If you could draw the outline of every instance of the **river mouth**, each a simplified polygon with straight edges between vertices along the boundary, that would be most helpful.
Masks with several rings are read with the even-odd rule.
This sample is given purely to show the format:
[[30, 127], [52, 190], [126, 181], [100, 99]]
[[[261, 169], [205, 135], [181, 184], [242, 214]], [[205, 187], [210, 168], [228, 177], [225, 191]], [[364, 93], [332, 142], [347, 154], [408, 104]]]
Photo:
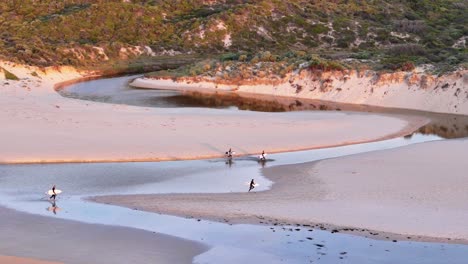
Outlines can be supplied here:
[[[242, 261], [248, 263], [347, 263], [449, 263], [464, 264], [468, 256], [467, 245], [448, 244], [443, 241], [434, 243], [384, 240], [341, 233], [335, 233], [308, 226], [231, 224], [157, 214], [108, 205], [89, 202], [82, 199], [91, 196], [124, 194], [240, 192], [245, 190], [251, 175], [260, 185], [257, 190], [267, 190], [273, 183], [262, 175], [261, 168], [273, 166], [308, 162], [377, 150], [387, 149], [446, 138], [466, 137], [468, 133], [467, 118], [462, 116], [433, 114], [420, 111], [420, 115], [429, 116], [432, 122], [412, 135], [383, 141], [324, 149], [271, 154], [271, 162], [259, 163], [255, 157], [243, 157], [230, 162], [223, 159], [160, 162], [63, 164], [26, 164], [0, 165], [0, 203], [5, 206], [30, 213], [89, 223], [130, 227], [166, 234], [207, 244], [212, 249], [194, 258], [198, 263], [238, 263]], [[286, 98], [275, 98], [281, 106], [268, 106], [272, 101], [257, 101], [238, 105], [239, 98], [226, 99], [221, 93], [214, 99], [204, 94], [183, 94], [171, 91], [132, 89], [126, 85], [133, 76], [91, 81], [70, 86], [58, 91], [65, 97], [106, 103], [135, 105], [145, 107], [190, 107], [194, 112], [198, 108], [214, 108], [232, 111], [246, 110], [253, 111], [302, 111], [318, 110], [380, 112], [368, 108], [350, 109], [342, 105], [327, 105], [323, 102], [312, 103]], [[56, 182], [66, 192], [52, 205], [42, 195], [46, 183]], [[418, 111], [391, 109], [380, 113], [413, 114]], [[21, 194], [16, 191], [17, 186], [26, 186]], [[152, 98], [146, 98], [150, 93]]]
[[284, 112], [295, 111], [343, 111], [422, 116], [431, 119], [430, 123], [420, 128], [416, 133], [428, 135], [436, 135], [443, 138], [461, 138], [468, 137], [468, 116], [449, 114], [433, 113], [413, 110], [338, 103], [318, 100], [293, 98], [273, 96], [222, 92], [181, 91], [153, 89], [140, 89], [129, 86], [130, 81], [142, 75], [132, 75], [119, 77], [100, 79], [76, 83], [56, 90], [60, 95], [68, 98], [114, 104], [120, 104], [144, 107], [167, 108], [184, 108], [205, 109], [222, 109], [232, 111]]

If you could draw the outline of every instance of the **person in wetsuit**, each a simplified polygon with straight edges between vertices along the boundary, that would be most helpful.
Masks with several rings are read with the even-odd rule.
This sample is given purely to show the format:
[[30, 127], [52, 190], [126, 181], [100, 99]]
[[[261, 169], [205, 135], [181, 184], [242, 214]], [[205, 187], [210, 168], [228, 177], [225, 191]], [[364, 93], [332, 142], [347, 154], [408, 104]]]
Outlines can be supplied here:
[[51, 195], [49, 199], [51, 199], [55, 200], [56, 196], [56, 195], [55, 191], [56, 187], [57, 186], [53, 185], [52, 190], [53, 194]]
[[253, 189], [255, 188], [255, 183], [253, 178], [250, 183], [249, 192]]

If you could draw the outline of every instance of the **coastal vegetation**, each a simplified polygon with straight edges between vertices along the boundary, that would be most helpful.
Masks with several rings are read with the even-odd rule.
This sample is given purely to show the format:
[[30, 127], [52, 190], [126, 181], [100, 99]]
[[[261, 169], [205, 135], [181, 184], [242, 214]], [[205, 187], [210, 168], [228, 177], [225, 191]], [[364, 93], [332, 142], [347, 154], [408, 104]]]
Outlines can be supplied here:
[[[277, 0], [117, 0], [65, 0], [61, 1], [45, 0], [4, 0], [0, 5], [0, 55], [2, 59], [40, 66], [71, 65], [77, 67], [112, 67], [131, 61], [138, 61], [147, 66], [161, 57], [174, 55], [204, 58], [209, 55], [213, 63], [240, 65], [244, 63], [261, 63], [274, 65], [280, 75], [306, 62], [312, 67], [338, 69], [354, 63], [367, 65], [377, 70], [409, 70], [421, 64], [432, 64], [436, 71], [448, 71], [467, 66], [468, 2], [460, 0], [412, 0], [408, 1], [380, 0], [344, 0], [322, 1], [298, 0], [283, 1]], [[187, 68], [189, 75], [199, 72], [197, 64]]]
[[0, 73], [2, 70], [6, 80], [19, 80], [19, 79], [16, 75], [5, 69], [0, 67]]

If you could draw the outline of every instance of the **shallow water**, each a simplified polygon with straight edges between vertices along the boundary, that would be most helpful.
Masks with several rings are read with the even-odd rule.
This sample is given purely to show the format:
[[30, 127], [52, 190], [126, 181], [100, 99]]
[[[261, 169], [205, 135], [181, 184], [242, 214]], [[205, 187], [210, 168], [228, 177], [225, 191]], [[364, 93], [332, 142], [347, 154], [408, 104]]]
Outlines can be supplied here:
[[[245, 192], [248, 188], [248, 183], [252, 177], [261, 185], [254, 191], [267, 190], [273, 184], [260, 173], [263, 167], [301, 163], [371, 151], [386, 149], [435, 140], [452, 135], [461, 136], [465, 128], [457, 123], [464, 118], [443, 116], [438, 121], [449, 123], [442, 130], [439, 123], [411, 136], [382, 141], [324, 149], [273, 154], [269, 155], [267, 163], [259, 163], [256, 157], [237, 157], [231, 162], [221, 159], [159, 162], [124, 163], [48, 164], [12, 165], [0, 165], [0, 204], [21, 211], [83, 222], [132, 227], [206, 243], [211, 249], [193, 260], [198, 263], [388, 263], [468, 263], [468, 246], [451, 244], [404, 241], [393, 242], [340, 233], [333, 233], [303, 226], [280, 226], [240, 224], [236, 225], [150, 213], [116, 206], [86, 202], [82, 198], [90, 196], [116, 194]], [[132, 90], [127, 87], [128, 80], [134, 77], [122, 77], [77, 84], [64, 90], [70, 97], [106, 102], [131, 104], [143, 106], [142, 102], [154, 107], [182, 107], [181, 101], [174, 100], [174, 96], [179, 96], [178, 92], [150, 90]], [[63, 191], [54, 207], [44, 194], [53, 181]], [[240, 107], [223, 103], [220, 107], [238, 111]], [[18, 186], [22, 186], [22, 193], [17, 192]], [[209, 104], [201, 107], [214, 107]]]
[[[83, 197], [94, 195], [119, 194], [218, 192], [247, 192], [249, 178], [255, 178], [260, 184], [255, 191], [266, 190], [272, 185], [261, 173], [262, 167], [299, 163], [401, 146], [440, 139], [439, 137], [416, 134], [410, 138], [399, 138], [376, 142], [324, 149], [274, 154], [268, 155], [269, 161], [261, 165], [255, 157], [237, 157], [231, 164], [222, 159], [159, 162], [129, 163], [44, 164], [18, 165], [0, 165], [0, 191], [2, 204], [8, 207], [31, 213], [84, 222], [131, 227], [147, 230], [205, 243], [211, 246], [211, 250], [195, 258], [195, 262], [204, 263], [237, 263], [241, 262], [254, 263], [306, 263], [311, 261], [322, 263], [335, 263], [339, 260], [348, 263], [464, 263], [468, 256], [468, 246], [451, 244], [402, 241], [397, 242], [377, 240], [353, 235], [323, 231], [302, 226], [263, 226], [243, 224], [238, 225], [156, 214], [119, 207], [83, 201]], [[65, 193], [59, 197], [54, 209], [42, 193], [50, 182], [55, 182]], [[24, 186], [22, 193], [12, 192], [16, 186]]]

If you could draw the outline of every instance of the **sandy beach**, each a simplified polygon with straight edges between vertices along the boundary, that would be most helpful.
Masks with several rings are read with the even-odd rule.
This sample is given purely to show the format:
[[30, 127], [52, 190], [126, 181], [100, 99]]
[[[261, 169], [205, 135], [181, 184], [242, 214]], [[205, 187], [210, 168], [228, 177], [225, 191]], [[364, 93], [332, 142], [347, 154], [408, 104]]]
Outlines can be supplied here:
[[19, 212], [0, 206], [0, 214], [3, 218], [0, 222], [0, 231], [2, 235], [0, 263], [29, 264], [86, 263], [192, 263], [192, 258], [208, 249], [202, 244], [165, 235], [129, 228], [100, 225], [95, 225], [57, 219], [50, 217], [38, 216]]
[[[237, 112], [206, 109], [159, 109], [76, 100], [60, 96], [53, 88], [59, 83], [94, 74], [78, 72], [71, 68], [50, 69], [43, 72], [34, 68], [3, 63], [1, 66], [21, 77], [19, 81], [1, 80], [0, 103], [2, 107], [0, 114], [0, 122], [7, 125], [0, 131], [0, 144], [2, 148], [0, 155], [0, 163], [90, 162], [117, 161], [153, 161], [221, 157], [227, 149], [232, 148], [240, 155], [258, 153], [264, 150], [268, 152], [277, 152], [325, 147], [372, 141], [404, 135], [412, 132], [427, 122], [425, 118], [337, 112], [324, 113], [319, 112], [269, 113], [242, 111]], [[30, 76], [34, 71], [39, 77]]]
[[259, 223], [259, 219], [268, 219], [275, 222], [308, 224], [325, 223], [341, 227], [360, 228], [397, 234], [402, 234], [406, 236], [458, 240], [465, 244], [468, 239], [466, 225], [468, 218], [467, 192], [468, 178], [464, 172], [464, 154], [468, 145], [468, 140], [451, 140], [449, 141], [423, 143], [391, 150], [373, 152], [300, 165], [289, 165], [264, 169], [264, 174], [270, 179], [275, 182], [271, 190], [262, 192], [221, 194], [178, 194], [94, 197], [93, 200], [104, 203], [110, 203], [155, 212], [204, 218], [222, 221], [226, 219], [235, 222]]
[[[94, 72], [79, 72], [72, 68], [39, 69], [2, 62], [0, 66], [20, 76], [20, 81], [0, 80], [0, 122], [7, 125], [0, 131], [0, 163], [30, 163], [179, 160], [220, 157], [230, 147], [240, 155], [256, 154], [264, 150], [269, 153], [328, 147], [374, 141], [407, 135], [429, 122], [427, 118], [419, 116], [341, 112], [309, 112], [267, 113], [187, 108], [162, 109], [76, 100], [60, 96], [54, 89], [62, 83], [95, 76]], [[429, 237], [446, 241], [468, 241], [465, 224], [468, 220], [466, 201], [467, 178], [463, 176], [462, 157], [468, 141], [457, 140], [422, 144], [391, 150], [363, 154], [311, 163], [264, 168], [263, 174], [274, 183], [272, 189], [265, 192], [213, 194], [122, 195], [93, 197], [93, 201], [160, 213], [242, 223], [258, 224], [259, 220], [285, 224], [325, 224], [340, 227], [360, 228], [416, 237]], [[149, 261], [160, 263], [190, 263], [194, 257], [207, 250], [202, 244], [137, 229], [87, 224], [21, 213], [1, 207], [0, 231], [6, 239], [0, 244], [1, 260], [31, 263], [89, 263], [90, 258], [95, 263], [145, 263]], [[45, 239], [60, 242], [54, 251], [48, 251]]]

